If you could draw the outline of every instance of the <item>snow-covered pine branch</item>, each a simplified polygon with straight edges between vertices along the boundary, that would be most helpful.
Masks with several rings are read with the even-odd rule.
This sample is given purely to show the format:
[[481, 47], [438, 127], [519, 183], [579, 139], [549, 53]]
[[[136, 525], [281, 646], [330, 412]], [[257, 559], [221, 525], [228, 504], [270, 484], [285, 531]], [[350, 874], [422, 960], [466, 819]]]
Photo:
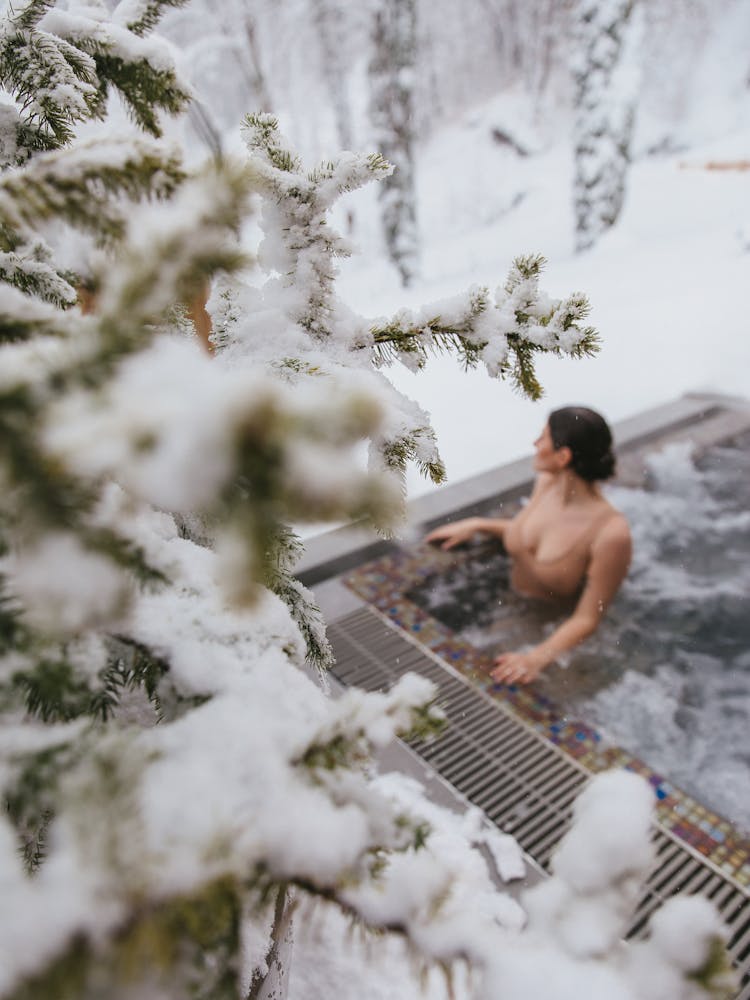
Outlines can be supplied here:
[[[174, 574], [182, 588], [157, 594], [138, 607], [134, 629], [151, 643], [157, 634], [182, 707], [158, 726], [141, 730], [71, 726], [48, 729], [46, 747], [34, 746], [34, 728], [7, 734], [4, 746], [15, 755], [4, 782], [13, 822], [34, 820], [34, 808], [54, 817], [46, 859], [33, 881], [24, 876], [16, 859], [12, 826], [2, 820], [4, 899], [17, 918], [3, 934], [0, 991], [4, 997], [60, 995], [75, 981], [78, 996], [99, 995], [102, 988], [115, 997], [157, 979], [169, 996], [181, 996], [188, 981], [209, 991], [220, 973], [228, 995], [238, 994], [238, 929], [242, 922], [262, 922], [263, 900], [280, 884], [294, 882], [336, 899], [341, 883], [368, 877], [383, 851], [408, 847], [422, 827], [371, 790], [362, 771], [332, 764], [324, 746], [333, 738], [349, 763], [361, 758], [370, 739], [386, 740], [412, 722], [412, 709], [422, 706], [430, 691], [403, 683], [379, 703], [359, 694], [333, 704], [292, 666], [281, 640], [301, 652], [282, 605], [268, 594], [252, 615], [232, 615], [218, 601], [210, 583], [212, 553], [188, 545], [151, 515], [152, 542], [183, 570]], [[42, 786], [46, 794], [29, 801], [29, 789]], [[207, 650], [211, 650], [211, 670], [204, 669]], [[29, 947], [28, 928], [34, 928], [34, 948]]]
[[[0, 685], [11, 733], [3, 757], [4, 794], [10, 811], [2, 823], [4, 898], [18, 918], [13, 934], [3, 936], [0, 993], [5, 997], [66, 991], [74, 978], [79, 996], [119, 992], [165, 975], [173, 995], [182, 995], [187, 981], [237, 991], [240, 923], [262, 922], [263, 900], [291, 882], [336, 899], [341, 883], [368, 877], [382, 851], [405, 848], [418, 834], [404, 815], [370, 792], [364, 772], [332, 765], [332, 749], [360, 768], [369, 747], [413, 727], [423, 735], [436, 722], [429, 684], [407, 680], [383, 698], [357, 694], [333, 704], [297, 670], [306, 656], [304, 637], [282, 601], [260, 586], [282, 516], [319, 518], [383, 512], [389, 490], [347, 461], [346, 453], [362, 435], [378, 433], [379, 408], [363, 387], [322, 382], [293, 387], [250, 364], [223, 365], [192, 342], [156, 331], [130, 333], [148, 320], [164, 320], [164, 309], [196, 267], [204, 267], [228, 240], [241, 198], [223, 193], [215, 174], [184, 186], [186, 201], [171, 199], [148, 230], [143, 216], [133, 215], [134, 246], [124, 245], [102, 284], [99, 314], [63, 313], [71, 328], [50, 344], [28, 341], [3, 348], [1, 411], [9, 421], [2, 434], [3, 505], [2, 634], [10, 643], [0, 659]], [[167, 509], [207, 513], [217, 552], [184, 538]], [[152, 579], [142, 587], [101, 542], [104, 537], [138, 549]], [[233, 611], [225, 592], [244, 598], [252, 581], [245, 556], [252, 539], [258, 565], [253, 610]], [[37, 876], [29, 881], [15, 855], [17, 838]], [[122, 703], [135, 696], [138, 726], [128, 726]], [[290, 570], [287, 557], [274, 568], [282, 579]], [[140, 311], [125, 311], [132, 295], [142, 303]], [[110, 361], [86, 374], [99, 353]], [[326, 477], [309, 473], [319, 461]]]
[[576, 357], [594, 354], [598, 348], [598, 336], [593, 328], [580, 325], [591, 309], [586, 297], [578, 292], [562, 300], [552, 299], [539, 289], [539, 280], [545, 261], [541, 255], [516, 258], [504, 285], [496, 289], [493, 301], [487, 288], [475, 287], [452, 299], [422, 307], [418, 311], [402, 310], [387, 322], [372, 326], [371, 333], [377, 360], [387, 364], [397, 359], [411, 369], [422, 368], [432, 352], [454, 351], [465, 367], [473, 367], [482, 361], [491, 377], [510, 378], [515, 387], [534, 400], [543, 393], [534, 372], [533, 357], [537, 353], [567, 354]]
[[[99, 242], [114, 241], [124, 233], [125, 200], [168, 196], [184, 176], [177, 156], [143, 140], [106, 138], [77, 144], [61, 157], [60, 148], [70, 146], [76, 124], [103, 117], [107, 88], [118, 80], [109, 69], [116, 64], [131, 82], [123, 89], [143, 127], [158, 135], [154, 108], [176, 109], [184, 105], [188, 94], [177, 82], [168, 48], [154, 38], [143, 38], [107, 21], [104, 5], [87, 4], [62, 11], [46, 0], [12, 6], [0, 21], [0, 84], [8, 93], [0, 118], [0, 257], [3, 281], [29, 295], [66, 308], [75, 303], [79, 288], [88, 277], [59, 265], [40, 230], [47, 222], [63, 223], [88, 232]], [[5, 325], [16, 339], [23, 335], [24, 322], [13, 309], [14, 320]]]
[[0, 23], [0, 85], [14, 97], [16, 115], [6, 114], [3, 126], [13, 134], [3, 137], [2, 145], [5, 155], [5, 165], [21, 161], [32, 152], [60, 147], [71, 140], [75, 124], [91, 118], [95, 113], [97, 103], [96, 68], [91, 56], [51, 33], [39, 29], [38, 23], [54, 3], [31, 0], [5, 15]]
[[[139, 126], [153, 135], [161, 135], [157, 112], [162, 110], [173, 113], [185, 108], [189, 93], [177, 77], [168, 47], [152, 38], [140, 37], [159, 19], [151, 11], [144, 21], [137, 21], [138, 34], [109, 20], [106, 8], [84, 3], [62, 12], [53, 2], [32, 0], [12, 8], [0, 24], [0, 84], [14, 97], [17, 115], [6, 114], [5, 126], [16, 134], [2, 140], [7, 162], [20, 162], [33, 152], [58, 148], [70, 142], [76, 123], [105, 116], [106, 99], [111, 87], [119, 93]], [[149, 9], [165, 6], [151, 3]]]
[[[0, 766], [6, 810], [0, 820], [0, 862], [4, 902], [16, 919], [1, 937], [0, 992], [4, 997], [75, 993], [116, 997], [156, 980], [175, 997], [198, 985], [205, 995], [239, 988], [240, 927], [263, 926], [263, 899], [292, 881], [336, 897], [343, 882], [370, 877], [373, 860], [383, 849], [404, 848], [418, 835], [407, 820], [371, 792], [362, 769], [329, 767], [332, 744], [353, 765], [371, 744], [415, 725], [423, 734], [434, 722], [430, 687], [406, 680], [383, 699], [357, 695], [333, 704], [298, 669], [310, 649], [322, 661], [327, 655], [319, 614], [290, 574], [295, 546], [284, 520], [365, 515], [387, 519], [394, 504], [389, 484], [358, 468], [351, 455], [359, 439], [380, 434], [382, 404], [366, 378], [341, 380], [339, 371], [306, 386], [290, 385], [261, 359], [214, 359], [180, 333], [179, 306], [199, 283], [247, 262], [235, 239], [256, 173], [228, 168], [183, 182], [158, 167], [171, 161], [158, 155], [144, 171], [120, 150], [77, 146], [5, 172], [3, 191], [6, 245], [5, 336], [0, 351], [0, 475], [3, 482], [0, 551], [0, 686], [4, 736]], [[99, 273], [96, 312], [88, 317], [30, 284], [21, 291], [16, 257], [40, 220], [90, 225], [97, 236], [121, 236], [123, 209], [112, 205], [123, 193], [137, 199], [155, 189], [167, 196], [161, 204], [128, 207], [128, 230]], [[34, 10], [101, 60], [103, 39], [125, 37], [104, 20], [104, 5], [62, 13], [43, 3]], [[323, 167], [313, 180], [330, 199], [355, 176]], [[187, 538], [182, 524], [201, 521], [216, 550]], [[158, 80], [163, 68], [154, 47], [155, 64], [143, 80]], [[146, 53], [139, 35], [126, 40], [140, 59]], [[255, 605], [238, 612], [231, 602], [250, 598]], [[26, 875], [16, 851], [19, 845], [34, 879]], [[50, 275], [63, 272], [50, 256]]]
[[[28, 296], [43, 300], [57, 307], [66, 308], [76, 304], [77, 292], [68, 279], [54, 268], [52, 251], [41, 239], [32, 239], [28, 244], [18, 243], [8, 251], [0, 251], [0, 281], [19, 290], [25, 297], [15, 302], [18, 307], [17, 311], [4, 311], [0, 323], [0, 340], [21, 338], [41, 331], [38, 323], [39, 311], [29, 308]], [[3, 288], [4, 310], [9, 308], [9, 298], [5, 294], [9, 289]], [[52, 328], [60, 330], [59, 316], [54, 314]]]
[[0, 224], [4, 233], [25, 235], [25, 231], [53, 218], [79, 229], [91, 232], [101, 240], [113, 240], [121, 237], [125, 229], [126, 207], [116, 196], [135, 201], [144, 198], [164, 198], [173, 193], [185, 176], [177, 150], [168, 151], [152, 142], [130, 139], [80, 142], [58, 151], [38, 155], [22, 167], [0, 175]]
[[38, 228], [48, 222], [62, 223], [89, 234], [101, 245], [114, 243], [123, 236], [128, 203], [144, 198], [164, 198], [173, 192], [185, 176], [178, 156], [141, 140], [112, 140], [74, 144], [63, 152], [58, 150], [36, 156], [23, 165], [0, 175], [0, 243], [5, 251], [0, 259], [4, 281], [30, 295], [63, 307], [75, 305], [79, 283], [93, 276], [76, 274], [55, 266], [52, 251], [37, 233]]
[[157, 26], [167, 9], [185, 7], [189, 0], [120, 0], [113, 15], [119, 24], [125, 24], [128, 30], [137, 36], [141, 36], [150, 32]]
[[[585, 296], [576, 294], [561, 300], [552, 299], [538, 287], [544, 260], [541, 256], [518, 257], [493, 302], [487, 289], [473, 288], [451, 300], [413, 311], [404, 310], [392, 319], [373, 322], [352, 312], [335, 294], [336, 258], [350, 254], [350, 244], [331, 228], [326, 216], [339, 195], [389, 175], [390, 166], [380, 155], [364, 156], [347, 153], [308, 172], [279, 131], [275, 117], [251, 114], [245, 121], [245, 133], [250, 152], [250, 166], [264, 194], [261, 221], [264, 231], [258, 260], [269, 276], [261, 290], [227, 291], [217, 304], [217, 344], [234, 357], [252, 351], [290, 379], [299, 380], [307, 371], [319, 374], [357, 369], [387, 401], [388, 421], [371, 447], [371, 466], [391, 471], [402, 485], [406, 466], [411, 461], [437, 483], [445, 476], [428, 415], [378, 375], [377, 369], [395, 358], [415, 369], [423, 366], [431, 351], [450, 350], [467, 366], [483, 362], [491, 376], [507, 378], [534, 399], [542, 393], [532, 365], [537, 352], [579, 356], [597, 350], [597, 332], [581, 324], [589, 309]], [[273, 318], [275, 332], [272, 340], [262, 331]]]
[[[294, 294], [287, 295], [285, 304], [291, 320], [303, 328], [316, 340], [335, 335], [336, 308], [334, 284], [337, 272], [334, 259], [351, 255], [351, 245], [330, 227], [326, 215], [338, 197], [390, 172], [391, 168], [380, 154], [343, 153], [336, 162], [324, 163], [307, 173], [278, 128], [277, 119], [270, 115], [256, 114], [245, 117], [244, 134], [250, 153], [250, 165], [265, 196], [262, 221], [266, 237], [260, 247], [260, 262], [266, 271], [280, 274], [284, 289], [294, 290]], [[293, 298], [297, 306], [290, 310]]]
[[[168, 311], [180, 302], [185, 302], [202, 282], [210, 279], [218, 272], [231, 273], [249, 262], [249, 258], [239, 245], [235, 235], [240, 223], [249, 213], [248, 203], [251, 192], [251, 178], [246, 171], [228, 163], [208, 167], [183, 182], [169, 200], [149, 205], [139, 211], [131, 210], [128, 227], [128, 239], [118, 250], [116, 259], [120, 266], [103, 266], [95, 277], [100, 288], [98, 306], [104, 342], [109, 331], [115, 336], [130, 336], [135, 343], [148, 339], [151, 325], [163, 322]], [[169, 262], [165, 275], [164, 260]]]
[[494, 828], [484, 828], [472, 810], [460, 817], [424, 800], [408, 779], [388, 774], [376, 784], [414, 817], [422, 817], [431, 831], [424, 847], [385, 858], [378, 882], [359, 884], [344, 893], [344, 903], [366, 923], [419, 941], [419, 958], [427, 956], [450, 975], [459, 960], [468, 963], [474, 976], [471, 996], [520, 1000], [543, 995], [548, 1000], [567, 1000], [578, 995], [616, 1000], [730, 1000], [738, 986], [725, 954], [726, 933], [712, 904], [700, 896], [676, 896], [652, 917], [645, 940], [632, 945], [622, 942], [654, 855], [650, 837], [653, 792], [641, 777], [625, 771], [612, 771], [592, 778], [574, 805], [573, 824], [551, 859], [552, 877], [520, 895], [521, 906], [490, 886], [486, 865], [468, 846], [484, 844], [509, 871], [506, 881], [523, 875], [523, 860], [516, 845], [504, 843]]
[[185, 109], [190, 98], [190, 88], [178, 77], [169, 45], [149, 33], [162, 15], [165, 7], [179, 4], [152, 1], [140, 7], [133, 21], [126, 24], [116, 23], [105, 6], [97, 7], [88, 3], [73, 4], [66, 12], [54, 6], [39, 23], [41, 29], [92, 60], [95, 70], [95, 100], [92, 110], [95, 117], [102, 118], [106, 115], [106, 104], [109, 93], [113, 90], [119, 95], [133, 119], [141, 129], [155, 137], [161, 136], [160, 113], [175, 114]]

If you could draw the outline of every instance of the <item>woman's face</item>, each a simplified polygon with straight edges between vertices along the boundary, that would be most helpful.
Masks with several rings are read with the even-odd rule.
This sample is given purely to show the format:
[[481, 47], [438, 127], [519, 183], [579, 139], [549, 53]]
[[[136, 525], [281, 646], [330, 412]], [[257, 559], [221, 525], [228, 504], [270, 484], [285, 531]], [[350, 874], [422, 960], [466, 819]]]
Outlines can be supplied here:
[[568, 464], [569, 458], [569, 449], [555, 449], [548, 423], [546, 424], [541, 433], [534, 443], [535, 449], [534, 468], [538, 471], [558, 472]]

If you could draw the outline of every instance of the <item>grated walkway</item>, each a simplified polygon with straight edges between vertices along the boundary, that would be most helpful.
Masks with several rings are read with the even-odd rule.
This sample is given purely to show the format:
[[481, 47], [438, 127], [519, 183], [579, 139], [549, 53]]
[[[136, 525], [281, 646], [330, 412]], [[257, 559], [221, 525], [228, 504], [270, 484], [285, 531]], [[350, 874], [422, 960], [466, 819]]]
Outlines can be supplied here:
[[[387, 688], [402, 674], [411, 671], [433, 680], [450, 724], [446, 733], [431, 743], [412, 742], [412, 747], [419, 755], [472, 802], [479, 806], [498, 827], [514, 836], [524, 851], [547, 871], [553, 851], [569, 827], [573, 802], [592, 773], [515, 715], [511, 708], [487, 695], [440, 658], [410, 638], [371, 607], [362, 607], [334, 621], [327, 629], [337, 662], [333, 672], [342, 683], [372, 691]], [[714, 902], [730, 932], [729, 952], [742, 980], [735, 1000], [750, 1000], [750, 892], [655, 820], [653, 831], [657, 861], [646, 883], [627, 936], [634, 939], [645, 935], [650, 914], [665, 900], [676, 893], [700, 893]]]

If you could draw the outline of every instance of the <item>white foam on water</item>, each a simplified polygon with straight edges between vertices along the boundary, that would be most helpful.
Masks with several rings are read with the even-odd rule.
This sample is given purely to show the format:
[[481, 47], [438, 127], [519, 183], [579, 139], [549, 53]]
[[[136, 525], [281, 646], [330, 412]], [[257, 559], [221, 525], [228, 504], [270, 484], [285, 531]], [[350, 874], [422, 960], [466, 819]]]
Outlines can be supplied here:
[[[750, 511], [730, 480], [736, 467], [738, 480], [743, 475], [738, 453], [725, 449], [726, 468], [697, 469], [687, 445], [672, 445], [651, 458], [648, 466], [655, 490], [612, 489], [612, 500], [630, 520], [634, 543], [633, 567], [618, 601], [614, 624], [605, 623], [602, 632], [615, 647], [601, 656], [622, 660], [620, 679], [577, 706], [580, 717], [598, 728], [606, 739], [631, 751], [664, 777], [745, 830], [750, 830], [750, 751], [746, 749], [747, 720], [750, 715], [750, 630], [744, 611], [750, 591]], [[643, 630], [639, 642], [633, 638], [637, 629]]]
[[747, 718], [750, 711], [750, 691], [746, 679], [743, 685], [729, 685], [714, 662], [702, 656], [688, 673], [674, 666], [662, 664], [651, 677], [631, 670], [625, 673], [619, 682], [580, 705], [582, 717], [597, 728], [606, 742], [625, 748], [646, 762], [657, 773], [719, 813], [743, 830], [750, 830], [750, 769], [746, 747]]

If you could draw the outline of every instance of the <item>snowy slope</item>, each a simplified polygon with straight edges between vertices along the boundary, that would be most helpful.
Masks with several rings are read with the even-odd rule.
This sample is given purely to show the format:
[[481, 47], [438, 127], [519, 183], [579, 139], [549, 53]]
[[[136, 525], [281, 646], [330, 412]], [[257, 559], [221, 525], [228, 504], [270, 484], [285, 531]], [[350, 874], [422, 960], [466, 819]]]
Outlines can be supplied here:
[[[417, 377], [402, 369], [390, 369], [392, 380], [431, 412], [451, 482], [527, 453], [550, 408], [572, 402], [591, 404], [613, 421], [691, 390], [710, 390], [745, 395], [750, 394], [750, 343], [745, 301], [750, 265], [750, 171], [703, 169], [707, 163], [750, 159], [750, 94], [728, 111], [721, 93], [697, 109], [691, 128], [697, 142], [687, 146], [687, 124], [681, 127], [681, 152], [638, 157], [632, 166], [624, 212], [617, 227], [589, 252], [574, 254], [571, 187], [572, 159], [568, 140], [559, 140], [525, 159], [498, 145], [490, 135], [494, 124], [506, 128], [519, 100], [502, 95], [438, 134], [420, 153], [419, 175], [423, 250], [421, 279], [405, 292], [381, 252], [373, 191], [350, 201], [361, 255], [343, 264], [339, 291], [362, 312], [381, 316], [400, 306], [439, 299], [473, 283], [501, 284], [513, 255], [541, 251], [549, 260], [544, 287], [558, 297], [580, 288], [592, 302], [591, 322], [600, 330], [603, 343], [599, 357], [584, 361], [545, 359], [538, 366], [547, 394], [541, 403], [527, 402], [479, 372], [461, 373], [450, 358], [437, 358]], [[412, 474], [409, 494], [415, 496], [432, 488]], [[516, 132], [532, 143], [541, 141], [519, 123]], [[712, 115], [718, 114], [721, 129], [713, 128]]]

